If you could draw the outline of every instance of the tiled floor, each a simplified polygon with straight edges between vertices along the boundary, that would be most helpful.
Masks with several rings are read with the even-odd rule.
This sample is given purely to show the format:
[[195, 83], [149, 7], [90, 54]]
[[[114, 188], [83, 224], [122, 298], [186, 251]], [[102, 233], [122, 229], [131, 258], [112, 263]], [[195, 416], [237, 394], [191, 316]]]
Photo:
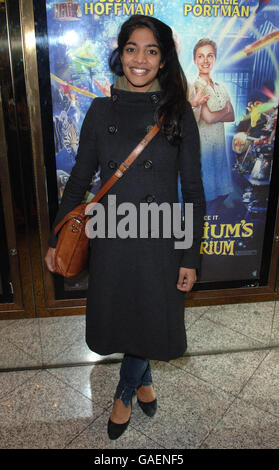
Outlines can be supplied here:
[[279, 448], [279, 307], [274, 301], [247, 304], [189, 308], [184, 311], [189, 345], [187, 356], [168, 363], [151, 361], [154, 385], [158, 400], [158, 411], [153, 419], [146, 417], [134, 401], [131, 421], [127, 431], [116, 441], [110, 441], [107, 436], [106, 428], [112, 405], [113, 396], [118, 380], [121, 354], [104, 358], [93, 353], [87, 347], [84, 340], [84, 316], [77, 316], [4, 321], [0, 321], [0, 442], [0, 448], [99, 449], [154, 449]]

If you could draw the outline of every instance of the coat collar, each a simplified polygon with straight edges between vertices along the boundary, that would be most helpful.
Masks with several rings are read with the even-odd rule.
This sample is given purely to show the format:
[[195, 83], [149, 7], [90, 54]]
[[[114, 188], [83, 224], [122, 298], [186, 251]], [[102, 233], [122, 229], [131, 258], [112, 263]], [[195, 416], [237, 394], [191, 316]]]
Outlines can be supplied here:
[[159, 102], [162, 94], [160, 86], [158, 79], [155, 80], [155, 81], [147, 92], [133, 92], [129, 90], [126, 77], [122, 76], [118, 77], [114, 85], [111, 86], [111, 98], [113, 102], [134, 103], [151, 103], [155, 105]]
[[[125, 90], [126, 91], [130, 91], [128, 84], [128, 81], [125, 75], [118, 77], [114, 85], [114, 88], [119, 89]], [[156, 78], [149, 89], [148, 92], [161, 91], [159, 80]]]

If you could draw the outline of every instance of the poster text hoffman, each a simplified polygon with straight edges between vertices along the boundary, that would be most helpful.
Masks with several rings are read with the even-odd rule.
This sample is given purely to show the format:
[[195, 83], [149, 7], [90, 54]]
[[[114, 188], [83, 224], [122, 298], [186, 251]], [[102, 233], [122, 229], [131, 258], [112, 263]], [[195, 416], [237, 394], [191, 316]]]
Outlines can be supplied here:
[[84, 14], [101, 15], [108, 15], [112, 13], [115, 15], [121, 14], [124, 15], [133, 15], [137, 14], [153, 16], [154, 14], [154, 3], [140, 3], [139, 0], [99, 0], [96, 2], [85, 2], [84, 7]]

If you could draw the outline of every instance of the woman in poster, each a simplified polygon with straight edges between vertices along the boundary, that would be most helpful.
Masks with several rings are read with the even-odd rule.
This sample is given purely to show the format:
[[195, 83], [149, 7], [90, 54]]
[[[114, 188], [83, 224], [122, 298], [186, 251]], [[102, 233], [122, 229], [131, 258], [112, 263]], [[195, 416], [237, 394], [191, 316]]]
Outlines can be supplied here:
[[234, 112], [228, 92], [223, 84], [212, 79], [211, 74], [214, 67], [217, 55], [217, 47], [215, 42], [207, 38], [203, 38], [198, 41], [193, 50], [194, 61], [198, 69], [199, 74], [194, 82], [189, 98], [192, 105], [199, 128], [201, 143], [201, 154], [203, 181], [206, 201], [207, 213], [217, 212], [228, 195], [232, 191], [231, 174], [226, 151], [225, 132], [224, 123], [234, 121]]
[[[182, 192], [184, 201], [193, 204], [193, 224], [193, 244], [189, 249], [174, 249], [174, 237], [170, 238], [139, 238], [104, 237], [92, 240], [90, 255], [89, 279], [86, 312], [86, 342], [90, 349], [99, 354], [124, 353], [120, 374], [120, 380], [115, 391], [113, 408], [108, 423], [108, 434], [111, 439], [117, 439], [129, 425], [132, 408], [132, 397], [136, 394], [138, 403], [145, 414], [151, 417], [156, 413], [157, 399], [153, 387], [149, 360], [169, 361], [183, 355], [187, 347], [184, 319], [184, 303], [185, 293], [190, 291], [196, 279], [196, 269], [199, 265], [204, 209], [204, 196], [201, 175], [199, 137], [197, 125], [190, 105], [186, 99], [187, 88], [186, 81], [177, 56], [171, 28], [155, 18], [138, 15], [132, 17], [123, 24], [118, 37], [118, 46], [110, 58], [111, 69], [118, 77], [111, 89], [111, 97], [95, 98], [83, 122], [76, 162], [64, 191], [59, 210], [53, 225], [57, 225], [67, 213], [80, 203], [96, 169], [100, 164], [102, 184], [107, 181], [130, 152], [147, 133], [147, 129], [156, 122], [162, 127], [158, 135], [153, 139], [124, 176], [112, 187], [117, 199], [117, 204], [127, 201], [134, 204], [139, 211], [140, 203], [178, 202], [177, 179], [177, 162], [181, 173]], [[50, 271], [54, 270], [54, 256], [57, 240], [52, 230], [45, 259]], [[107, 214], [109, 201], [107, 195], [101, 200]]]

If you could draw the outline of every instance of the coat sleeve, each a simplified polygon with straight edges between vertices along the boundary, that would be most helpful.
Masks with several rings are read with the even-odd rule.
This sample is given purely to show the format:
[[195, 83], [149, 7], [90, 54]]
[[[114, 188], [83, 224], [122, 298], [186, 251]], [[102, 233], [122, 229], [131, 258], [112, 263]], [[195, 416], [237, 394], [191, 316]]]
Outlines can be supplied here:
[[182, 195], [184, 203], [193, 203], [193, 221], [189, 221], [185, 220], [185, 224], [189, 223], [193, 223], [193, 243], [190, 248], [184, 250], [180, 266], [190, 268], [199, 268], [200, 264], [200, 247], [203, 230], [203, 225], [205, 210], [205, 205], [204, 192], [201, 173], [200, 146], [200, 142], [199, 133], [195, 118], [189, 103], [187, 102], [186, 110], [182, 122], [182, 140], [179, 151], [179, 167]]
[[48, 241], [48, 246], [55, 248], [58, 240], [54, 232], [55, 227], [64, 217], [64, 216], [82, 202], [85, 193], [88, 188], [94, 173], [98, 167], [98, 159], [96, 147], [96, 123], [98, 118], [96, 108], [96, 99], [94, 99], [85, 117], [81, 128], [79, 144], [78, 150], [76, 158], [76, 162], [72, 169], [70, 176], [66, 184], [57, 214], [52, 227]]

